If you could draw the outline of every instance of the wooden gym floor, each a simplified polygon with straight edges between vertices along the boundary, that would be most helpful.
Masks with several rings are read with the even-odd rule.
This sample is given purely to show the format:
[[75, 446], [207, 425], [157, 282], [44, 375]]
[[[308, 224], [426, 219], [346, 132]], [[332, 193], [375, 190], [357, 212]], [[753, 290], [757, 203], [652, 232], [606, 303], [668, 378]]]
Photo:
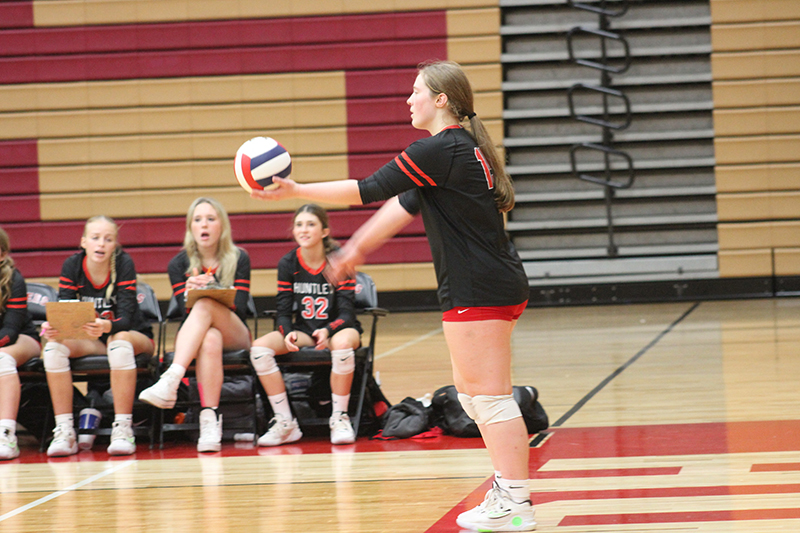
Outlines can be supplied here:
[[[527, 309], [515, 331], [514, 383], [536, 386], [553, 425], [545, 438], [536, 438], [531, 449], [532, 492], [540, 532], [747, 532], [800, 531], [800, 298], [565, 308]], [[280, 448], [256, 449], [241, 443], [225, 443], [221, 453], [198, 455], [190, 443], [172, 443], [151, 452], [143, 441], [135, 457], [110, 459], [102, 446], [70, 458], [48, 459], [26, 440], [20, 459], [0, 463], [0, 529], [5, 533], [38, 531], [215, 532], [454, 532], [456, 514], [482, 501], [492, 469], [479, 439], [441, 437], [423, 440], [379, 441], [359, 439], [355, 445], [333, 447], [321, 436]], [[438, 313], [396, 313], [380, 323], [376, 366], [385, 394], [395, 404], [407, 396], [419, 397], [451, 382]]]

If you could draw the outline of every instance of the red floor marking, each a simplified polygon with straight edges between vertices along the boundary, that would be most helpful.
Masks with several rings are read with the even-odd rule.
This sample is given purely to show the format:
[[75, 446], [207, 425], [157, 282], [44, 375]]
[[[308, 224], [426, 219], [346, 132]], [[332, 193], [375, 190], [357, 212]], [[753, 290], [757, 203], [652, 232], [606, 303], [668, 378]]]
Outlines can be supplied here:
[[676, 475], [680, 473], [682, 467], [661, 467], [657, 468], [635, 468], [613, 469], [579, 470], [549, 471], [539, 471], [535, 473], [534, 479], [550, 479], [573, 478], [610, 477], [643, 476], [668, 475]]
[[[538, 448], [531, 449], [530, 458], [531, 485], [536, 490], [536, 480], [564, 477], [587, 477], [594, 474], [612, 477], [631, 475], [673, 475], [677, 473], [669, 469], [623, 469], [563, 471], [553, 472], [538, 470], [551, 459], [670, 456], [683, 455], [721, 455], [737, 453], [800, 451], [800, 420], [790, 421], [770, 421], [591, 428], [555, 428], [550, 430], [553, 434]], [[798, 494], [800, 499], [800, 484], [754, 485], [656, 488], [557, 492], [535, 492], [531, 495], [534, 505], [563, 500], [616, 499], [774, 494]], [[600, 525], [605, 524], [784, 519], [800, 518], [799, 509], [763, 509], [739, 511], [651, 513], [565, 517], [559, 525]], [[431, 527], [426, 533], [438, 533], [460, 531], [455, 522], [458, 514], [479, 504], [492, 483], [488, 477], [483, 483]], [[799, 466], [795, 463], [755, 465], [752, 471], [795, 471]]]
[[800, 519], [800, 508], [789, 508], [787, 509], [761, 509], [726, 511], [706, 511], [663, 513], [651, 513], [571, 516], [565, 517], [558, 525], [563, 527], [576, 526], [624, 524], [643, 524], [689, 522], [708, 522], [783, 519]]
[[800, 463], [776, 463], [772, 464], [754, 464], [751, 468], [750, 472], [769, 472], [792, 471], [800, 471]]

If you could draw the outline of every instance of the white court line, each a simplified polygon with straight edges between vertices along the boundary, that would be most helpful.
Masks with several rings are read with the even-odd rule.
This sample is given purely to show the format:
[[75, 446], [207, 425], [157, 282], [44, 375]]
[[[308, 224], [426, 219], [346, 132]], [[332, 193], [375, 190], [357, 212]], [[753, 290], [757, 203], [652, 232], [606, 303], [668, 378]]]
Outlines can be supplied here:
[[375, 360], [391, 355], [405, 349], [418, 343], [430, 337], [438, 334], [443, 332], [443, 328], [441, 327], [431, 331], [415, 339], [404, 344], [379, 355], [375, 355]]
[[0, 516], [0, 522], [17, 515], [30, 509], [47, 502], [69, 492], [79, 488], [118, 471], [135, 463], [137, 460], [130, 460], [121, 463], [115, 466], [88, 478], [62, 490], [50, 494], [46, 496]]

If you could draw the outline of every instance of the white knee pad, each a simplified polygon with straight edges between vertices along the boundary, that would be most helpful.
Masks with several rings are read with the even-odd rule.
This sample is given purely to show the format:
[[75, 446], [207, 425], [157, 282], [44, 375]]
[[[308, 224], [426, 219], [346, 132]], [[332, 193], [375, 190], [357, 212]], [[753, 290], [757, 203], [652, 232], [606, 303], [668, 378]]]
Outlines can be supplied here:
[[4, 352], [0, 352], [0, 377], [4, 376], [9, 375], [17, 374], [17, 367], [15, 358], [9, 354]]
[[331, 371], [334, 373], [344, 375], [353, 373], [355, 369], [355, 357], [353, 348], [347, 348], [349, 349], [331, 350], [332, 362], [332, 367]]
[[43, 354], [43, 361], [46, 372], [61, 373], [70, 371], [69, 357], [70, 353], [69, 348], [59, 342], [49, 341], [45, 346]]
[[472, 402], [475, 410], [478, 416], [475, 420], [481, 424], [492, 424], [511, 420], [522, 416], [519, 406], [511, 394], [507, 395], [477, 395], [472, 398]]
[[259, 346], [255, 346], [250, 349], [250, 360], [258, 376], [267, 375], [280, 371], [275, 359], [275, 352], [269, 348]]
[[137, 369], [134, 351], [132, 344], [128, 341], [122, 340], [115, 340], [108, 343], [107, 352], [109, 367], [113, 370], [133, 370]]
[[462, 406], [466, 414], [473, 420], [479, 423], [477, 419], [477, 415], [472, 401], [472, 397], [466, 394], [458, 392], [457, 397]]

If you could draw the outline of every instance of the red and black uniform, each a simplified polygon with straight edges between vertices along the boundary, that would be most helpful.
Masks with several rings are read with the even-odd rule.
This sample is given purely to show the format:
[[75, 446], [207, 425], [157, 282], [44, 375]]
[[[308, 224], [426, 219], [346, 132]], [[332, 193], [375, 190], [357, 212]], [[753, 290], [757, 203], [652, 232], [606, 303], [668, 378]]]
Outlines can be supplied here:
[[278, 289], [276, 301], [277, 318], [276, 327], [284, 337], [294, 330], [301, 331], [311, 336], [316, 329], [327, 328], [330, 338], [337, 332], [345, 328], [356, 328], [361, 334], [361, 327], [355, 316], [354, 305], [355, 279], [348, 279], [340, 281], [335, 289], [322, 274], [325, 264], [315, 270], [306, 265], [298, 248], [285, 255], [278, 263]]
[[92, 302], [99, 317], [111, 321], [111, 331], [99, 338], [104, 343], [109, 334], [114, 334], [121, 331], [138, 331], [153, 339], [152, 327], [143, 317], [137, 300], [136, 273], [133, 259], [122, 249], [116, 251], [116, 277], [110, 298], [106, 298], [107, 288], [112, 279], [110, 274], [102, 284], [96, 286], [91, 280], [86, 263], [86, 251], [81, 251], [66, 259], [63, 264], [59, 283], [58, 300], [78, 300]]
[[[250, 292], [251, 265], [249, 256], [245, 250], [238, 248], [239, 254], [236, 269], [234, 276], [234, 286], [236, 293], [232, 310], [242, 321], [246, 326], [247, 308]], [[186, 250], [182, 250], [176, 256], [171, 259], [168, 265], [168, 273], [174, 297], [178, 306], [181, 318], [185, 320], [187, 313], [185, 307], [186, 280], [191, 276], [187, 272], [190, 263]], [[217, 281], [215, 269], [206, 273], [213, 274]]]
[[22, 275], [18, 270], [14, 269], [11, 280], [11, 292], [4, 308], [0, 310], [0, 348], [11, 345], [16, 343], [19, 335], [24, 334], [40, 342], [40, 338], [27, 310], [27, 290], [25, 281]]
[[494, 180], [487, 161], [471, 136], [461, 126], [451, 126], [435, 135], [415, 142], [393, 160], [358, 184], [363, 203], [385, 200], [397, 195], [403, 208], [411, 214], [421, 213], [431, 249], [438, 282], [438, 295], [442, 311], [447, 311], [455, 307], [519, 305], [529, 297], [529, 283], [520, 259], [504, 228], [503, 217], [496, 206], [494, 196]]

